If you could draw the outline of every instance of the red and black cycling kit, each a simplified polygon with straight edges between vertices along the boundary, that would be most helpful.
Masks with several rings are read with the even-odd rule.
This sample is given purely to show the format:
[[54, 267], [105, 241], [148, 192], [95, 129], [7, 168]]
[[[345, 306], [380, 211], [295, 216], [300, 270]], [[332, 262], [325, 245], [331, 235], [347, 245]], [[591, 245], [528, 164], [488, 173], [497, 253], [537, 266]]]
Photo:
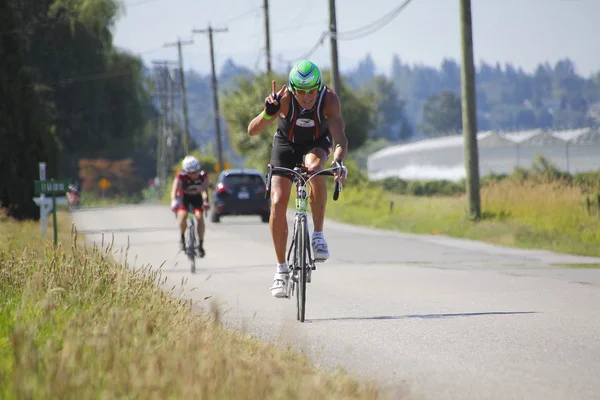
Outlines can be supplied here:
[[203, 171], [201, 171], [197, 178], [193, 179], [183, 170], [176, 175], [175, 179], [179, 182], [181, 182], [181, 190], [176, 194], [182, 201], [177, 210], [188, 210], [190, 205], [193, 207], [194, 211], [198, 210], [202, 211], [203, 209], [202, 187], [208, 179], [208, 175]]

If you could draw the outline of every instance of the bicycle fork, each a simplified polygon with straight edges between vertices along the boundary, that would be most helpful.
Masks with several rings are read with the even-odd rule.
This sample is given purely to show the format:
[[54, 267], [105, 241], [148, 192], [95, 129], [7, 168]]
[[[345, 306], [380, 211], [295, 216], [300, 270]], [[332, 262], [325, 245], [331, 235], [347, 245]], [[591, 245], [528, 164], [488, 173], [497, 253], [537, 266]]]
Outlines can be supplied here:
[[[312, 249], [310, 243], [310, 238], [308, 232], [308, 224], [306, 215], [296, 214], [294, 221], [294, 226], [292, 238], [292, 242], [289, 248], [287, 256], [288, 264], [292, 269], [292, 274], [291, 281], [298, 284], [298, 273], [302, 270], [302, 266], [298, 265], [298, 251], [306, 251], [307, 253], [305, 259], [307, 275], [306, 280], [307, 284], [311, 282], [312, 271], [316, 269], [316, 266], [313, 259]], [[305, 249], [297, 249], [297, 235], [299, 235], [299, 225], [301, 221], [306, 228], [304, 241], [305, 245]], [[291, 293], [293, 296], [293, 286], [291, 289]]]

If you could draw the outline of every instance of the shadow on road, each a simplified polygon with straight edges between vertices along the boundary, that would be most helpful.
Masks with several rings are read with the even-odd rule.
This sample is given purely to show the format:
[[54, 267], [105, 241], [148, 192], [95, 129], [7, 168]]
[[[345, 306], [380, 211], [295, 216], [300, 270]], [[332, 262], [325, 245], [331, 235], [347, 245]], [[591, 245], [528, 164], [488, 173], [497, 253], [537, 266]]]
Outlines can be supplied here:
[[178, 230], [177, 226], [172, 226], [168, 227], [151, 227], [129, 228], [116, 228], [100, 229], [80, 230], [76, 231], [81, 234], [103, 234], [109, 235], [113, 233], [136, 233], [134, 232], [143, 233], [168, 232], [177, 232]]
[[491, 315], [508, 315], [531, 314], [535, 314], [539, 312], [534, 311], [520, 312], [517, 311], [513, 312], [486, 312], [464, 313], [455, 313], [433, 314], [412, 314], [396, 316], [384, 316], [362, 317], [346, 317], [332, 318], [314, 319], [306, 320], [310, 322], [327, 321], [340, 321], [363, 320], [392, 320], [416, 318], [425, 319], [438, 319], [458, 317], [486, 316]]
[[268, 226], [268, 224], [266, 223], [262, 223], [259, 217], [256, 218], [256, 220], [243, 220], [227, 219], [227, 217], [222, 217], [223, 219], [218, 223], [211, 222], [209, 223], [215, 226], [224, 225], [228, 226], [243, 225], [252, 226], [257, 225], [261, 225]]

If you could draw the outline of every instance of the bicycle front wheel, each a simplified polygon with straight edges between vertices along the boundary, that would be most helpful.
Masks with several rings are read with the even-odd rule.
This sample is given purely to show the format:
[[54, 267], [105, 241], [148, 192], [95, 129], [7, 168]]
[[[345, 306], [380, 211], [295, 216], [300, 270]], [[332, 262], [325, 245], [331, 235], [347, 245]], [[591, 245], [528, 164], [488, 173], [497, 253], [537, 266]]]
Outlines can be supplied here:
[[308, 244], [306, 240], [307, 236], [307, 226], [306, 217], [302, 216], [299, 221], [296, 238], [296, 247], [298, 275], [297, 305], [297, 319], [301, 322], [305, 322], [306, 306], [306, 294], [307, 262]]
[[194, 224], [188, 224], [188, 235], [187, 252], [188, 258], [190, 262], [191, 272], [195, 273], [196, 268], [195, 263], [195, 248], [196, 244], [195, 233], [195, 228]]

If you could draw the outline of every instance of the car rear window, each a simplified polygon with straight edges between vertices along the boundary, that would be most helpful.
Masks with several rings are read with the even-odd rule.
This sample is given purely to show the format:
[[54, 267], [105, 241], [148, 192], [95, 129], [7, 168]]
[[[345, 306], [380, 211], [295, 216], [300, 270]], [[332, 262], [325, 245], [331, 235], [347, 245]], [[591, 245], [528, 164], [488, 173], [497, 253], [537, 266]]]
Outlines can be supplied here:
[[231, 174], [223, 177], [223, 182], [228, 185], [241, 185], [258, 186], [263, 185], [263, 181], [261, 176], [253, 174]]

